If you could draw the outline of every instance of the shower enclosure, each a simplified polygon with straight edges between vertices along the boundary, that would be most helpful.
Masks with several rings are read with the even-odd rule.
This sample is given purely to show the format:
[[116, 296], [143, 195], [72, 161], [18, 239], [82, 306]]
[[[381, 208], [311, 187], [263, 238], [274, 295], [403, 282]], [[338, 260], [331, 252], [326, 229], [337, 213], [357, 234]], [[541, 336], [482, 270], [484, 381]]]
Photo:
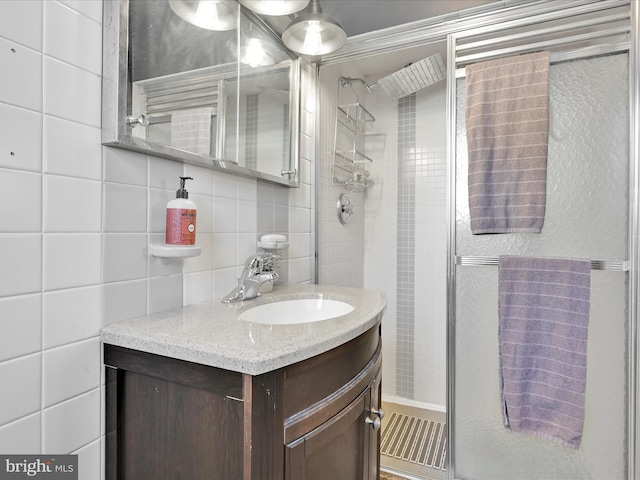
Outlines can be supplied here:
[[[442, 80], [399, 99], [392, 98], [381, 86], [364, 87], [408, 63], [446, 56], [446, 42], [442, 40], [401, 53], [382, 54], [370, 59], [320, 67], [319, 98], [320, 159], [317, 164], [318, 260], [318, 283], [368, 288], [384, 291], [387, 297], [387, 307], [383, 323], [384, 405], [387, 415], [384, 424], [392, 427], [397, 435], [383, 429], [382, 462], [383, 469], [411, 473], [417, 478], [423, 478], [429, 470], [429, 478], [445, 478], [446, 446], [446, 260], [447, 242], [446, 219], [446, 82]], [[371, 128], [365, 131], [363, 144], [358, 146], [372, 162], [367, 167], [366, 190], [342, 185], [341, 176], [336, 175], [334, 151], [343, 152], [341, 112], [355, 102], [360, 102], [375, 120]], [[353, 211], [347, 224], [340, 223], [336, 210], [336, 200], [343, 194], [348, 195]], [[412, 431], [426, 440], [416, 447], [410, 440]]]
[[[632, 478], [634, 430], [634, 401], [635, 364], [629, 362], [635, 358], [635, 296], [633, 259], [637, 241], [635, 236], [637, 200], [632, 197], [637, 188], [635, 160], [629, 153], [630, 119], [630, 84], [629, 70], [638, 62], [629, 53], [630, 12], [628, 2], [585, 3], [550, 14], [540, 11], [530, 17], [452, 35], [449, 44], [449, 77], [451, 138], [450, 206], [449, 362], [449, 430], [452, 443], [451, 462], [456, 478], [525, 479]], [[499, 255], [519, 255], [591, 259], [591, 304], [587, 358], [586, 410], [583, 441], [578, 450], [561, 447], [551, 441], [513, 435], [504, 428], [501, 411], [498, 356], [498, 270], [495, 263]], [[551, 50], [549, 81], [550, 126], [547, 168], [547, 209], [542, 234], [471, 235], [467, 191], [467, 163], [464, 66], [475, 62], [541, 50]]]
[[[448, 456], [445, 475], [452, 479], [507, 479], [640, 478], [636, 437], [638, 245], [638, 5], [625, 0], [546, 0], [535, 2], [501, 2], [496, 8], [392, 31], [374, 39], [365, 36], [324, 59], [319, 69], [316, 187], [318, 282], [378, 289], [386, 292], [389, 304], [383, 322], [383, 400], [419, 408], [446, 412]], [[497, 256], [520, 255], [587, 258], [592, 261], [585, 429], [581, 448], [575, 451], [546, 441], [512, 435], [502, 425], [498, 374], [497, 299]], [[550, 131], [547, 188], [547, 216], [542, 234], [471, 236], [466, 195], [465, 64], [540, 50], [550, 50]], [[347, 192], [355, 209], [349, 224], [341, 226], [336, 217], [335, 200], [344, 189], [331, 183], [330, 167], [339, 76], [364, 79], [357, 83], [359, 98], [375, 118], [375, 129], [366, 136], [366, 155], [372, 158], [369, 187], [363, 192]], [[447, 79], [396, 101], [377, 88], [366, 91], [363, 87], [405, 66], [401, 62], [417, 62], [440, 51], [447, 65]], [[436, 478], [429, 470], [409, 470], [410, 478]]]

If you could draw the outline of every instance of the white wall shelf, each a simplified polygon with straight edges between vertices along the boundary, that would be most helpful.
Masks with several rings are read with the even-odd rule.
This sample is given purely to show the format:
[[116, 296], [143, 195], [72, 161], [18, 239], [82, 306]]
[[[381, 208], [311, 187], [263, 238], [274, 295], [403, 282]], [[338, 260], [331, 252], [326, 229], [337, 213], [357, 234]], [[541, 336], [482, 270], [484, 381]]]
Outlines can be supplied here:
[[167, 258], [181, 258], [197, 256], [201, 254], [201, 247], [189, 245], [185, 246], [179, 245], [153, 244], [149, 244], [151, 256]]
[[258, 241], [257, 246], [260, 248], [270, 250], [280, 250], [287, 249], [289, 246], [289, 242], [276, 242], [262, 241]]

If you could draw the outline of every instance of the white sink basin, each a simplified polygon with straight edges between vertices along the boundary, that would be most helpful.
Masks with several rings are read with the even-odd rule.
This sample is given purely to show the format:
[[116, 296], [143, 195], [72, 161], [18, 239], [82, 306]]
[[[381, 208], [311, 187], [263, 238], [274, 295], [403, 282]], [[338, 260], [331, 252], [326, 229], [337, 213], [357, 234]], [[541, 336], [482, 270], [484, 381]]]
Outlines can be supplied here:
[[329, 319], [344, 315], [354, 310], [353, 306], [347, 303], [340, 301], [321, 298], [311, 298], [309, 299], [299, 299], [279, 301], [260, 305], [250, 308], [239, 314], [238, 318], [241, 320], [256, 323], [276, 325], [297, 324], [315, 322]]

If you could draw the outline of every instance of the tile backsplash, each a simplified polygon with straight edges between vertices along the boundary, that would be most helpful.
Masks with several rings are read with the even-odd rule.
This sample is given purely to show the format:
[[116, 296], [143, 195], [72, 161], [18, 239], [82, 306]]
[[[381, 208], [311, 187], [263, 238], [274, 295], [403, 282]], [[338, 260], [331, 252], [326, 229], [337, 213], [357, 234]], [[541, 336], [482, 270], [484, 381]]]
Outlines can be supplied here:
[[[300, 170], [301, 188], [293, 189], [101, 145], [101, 113], [102, 0], [0, 0], [0, 63], [7, 74], [0, 75], [0, 199], [0, 378], [0, 454], [78, 453], [81, 480], [102, 478], [103, 380], [99, 328], [115, 321], [221, 297], [231, 290], [246, 258], [256, 249], [256, 240], [262, 233], [284, 233], [290, 237], [291, 247], [282, 263], [282, 278], [291, 283], [310, 282], [313, 270], [313, 133], [314, 69], [306, 65], [303, 72], [303, 115]], [[165, 206], [175, 195], [180, 175], [194, 176], [187, 189], [198, 206], [198, 244], [202, 246], [201, 256], [181, 260], [150, 257], [147, 245], [164, 242]]]

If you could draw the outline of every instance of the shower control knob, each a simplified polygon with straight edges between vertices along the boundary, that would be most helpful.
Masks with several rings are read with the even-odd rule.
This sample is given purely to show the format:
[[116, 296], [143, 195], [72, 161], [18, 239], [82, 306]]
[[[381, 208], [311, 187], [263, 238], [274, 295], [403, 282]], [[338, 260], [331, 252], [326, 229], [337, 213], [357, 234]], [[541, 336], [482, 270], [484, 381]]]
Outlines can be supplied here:
[[378, 409], [372, 408], [370, 409], [371, 413], [378, 416], [381, 421], [384, 417], [385, 413], [382, 407]]
[[381, 427], [381, 422], [380, 418], [377, 417], [373, 419], [366, 417], [365, 420], [365, 424], [368, 425], [372, 426], [372, 428], [376, 431], [378, 431]]
[[337, 211], [339, 220], [342, 225], [347, 224], [350, 218], [353, 214], [354, 210], [353, 206], [349, 197], [343, 193], [339, 197], [337, 203]]

